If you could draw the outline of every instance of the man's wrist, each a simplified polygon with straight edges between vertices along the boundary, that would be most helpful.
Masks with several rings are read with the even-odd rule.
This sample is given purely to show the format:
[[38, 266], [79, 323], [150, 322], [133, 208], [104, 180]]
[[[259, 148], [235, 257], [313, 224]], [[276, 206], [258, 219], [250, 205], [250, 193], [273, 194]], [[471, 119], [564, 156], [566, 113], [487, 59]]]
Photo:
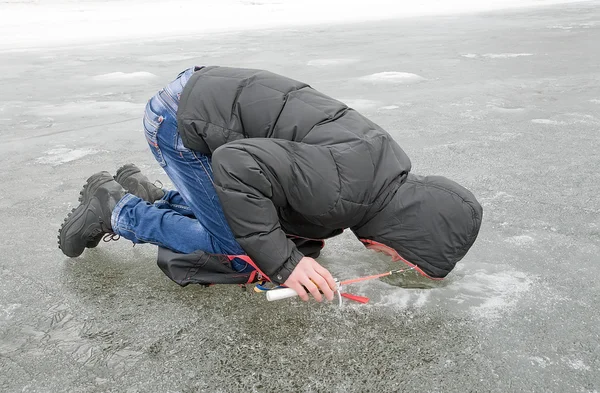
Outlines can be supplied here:
[[274, 283], [278, 284], [282, 284], [286, 281], [293, 271], [296, 266], [304, 256], [298, 249], [294, 247], [290, 256], [286, 262], [282, 266], [271, 278]]

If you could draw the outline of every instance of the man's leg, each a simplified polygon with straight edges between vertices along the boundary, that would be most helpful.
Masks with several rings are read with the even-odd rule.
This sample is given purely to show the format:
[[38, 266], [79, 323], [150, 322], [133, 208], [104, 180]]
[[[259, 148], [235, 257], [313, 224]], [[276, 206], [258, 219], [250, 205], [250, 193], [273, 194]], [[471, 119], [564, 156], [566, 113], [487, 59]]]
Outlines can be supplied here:
[[160, 206], [151, 204], [132, 194], [126, 192], [108, 172], [100, 172], [93, 175], [87, 180], [82, 193], [81, 204], [69, 214], [59, 231], [59, 247], [68, 257], [77, 257], [82, 253], [92, 239], [105, 234], [117, 234], [136, 243], [152, 243], [182, 253], [190, 253], [197, 250], [203, 250], [210, 253], [221, 253], [221, 250], [214, 246], [213, 238], [206, 230], [199, 221], [192, 217], [187, 217], [174, 209], [191, 216], [189, 207], [172, 203], [182, 201], [177, 191], [170, 191], [165, 194]]
[[203, 226], [212, 236], [214, 245], [222, 254], [244, 254], [243, 250], [236, 241], [226, 220], [219, 200], [214, 187], [210, 158], [199, 153], [185, 148], [177, 131], [176, 112], [179, 93], [183, 88], [176, 80], [152, 98], [147, 105], [144, 120], [145, 135], [151, 150], [157, 160], [172, 181], [183, 200]]
[[162, 206], [151, 204], [131, 194], [127, 194], [119, 202], [113, 211], [111, 224], [114, 233], [135, 243], [151, 243], [181, 253], [191, 253], [197, 250], [201, 250], [211, 253], [221, 253], [220, 249], [214, 245], [214, 238], [197, 219], [187, 216], [167, 207], [167, 203], [162, 203]]
[[[148, 242], [181, 252], [200, 250], [212, 253], [236, 255], [245, 253], [235, 240], [226, 221], [212, 182], [212, 170], [209, 159], [184, 148], [179, 137], [175, 118], [176, 108], [166, 103], [167, 97], [160, 98], [161, 93], [170, 92], [172, 101], [179, 97], [170, 88], [177, 87], [172, 84], [148, 102], [144, 119], [144, 128], [146, 137], [154, 156], [182, 193], [170, 192], [171, 200], [184, 201], [179, 204], [185, 216], [172, 209], [166, 209], [161, 204], [153, 205], [134, 195], [125, 193], [122, 187], [107, 173], [99, 173], [88, 179], [81, 204], [65, 221], [59, 232], [59, 246], [67, 256], [76, 257], [95, 239], [103, 233], [115, 233], [136, 243]], [[183, 206], [188, 206], [197, 219], [193, 219]], [[234, 266], [238, 271], [247, 267], [244, 262], [243, 266]]]
[[[186, 203], [179, 192], [175, 190], [165, 191], [163, 198], [156, 201], [151, 205], [131, 196], [126, 196], [129, 200], [122, 203], [120, 212], [115, 213], [116, 221], [111, 225], [116, 228], [115, 232], [134, 243], [151, 243], [181, 253], [189, 253], [199, 250], [217, 254], [223, 253], [222, 249], [213, 243], [213, 238], [195, 217], [190, 207]], [[237, 258], [232, 260], [232, 266], [235, 270], [244, 272], [254, 270], [247, 262]], [[155, 224], [160, 221], [160, 225]]]
[[[245, 254], [235, 239], [224, 216], [218, 197], [214, 188], [210, 158], [199, 154], [184, 147], [177, 131], [176, 108], [172, 104], [178, 100], [177, 86], [173, 86], [174, 82], [150, 100], [146, 108], [144, 119], [144, 131], [152, 153], [168, 175], [178, 191], [170, 191], [152, 205], [132, 196], [127, 196], [117, 205], [113, 214], [113, 226], [116, 233], [136, 243], [146, 242], [155, 244], [180, 252], [189, 252], [201, 249], [206, 252], [233, 255]], [[248, 266], [244, 263], [234, 263], [235, 270], [243, 270]]]
[[144, 175], [138, 167], [132, 163], [124, 165], [118, 169], [114, 177], [115, 179], [127, 192], [155, 205], [160, 208], [173, 210], [187, 217], [195, 218], [191, 209], [183, 199], [179, 192], [175, 190], [166, 190], [162, 188], [162, 184], [158, 187], [157, 181], [151, 182], [148, 177]]

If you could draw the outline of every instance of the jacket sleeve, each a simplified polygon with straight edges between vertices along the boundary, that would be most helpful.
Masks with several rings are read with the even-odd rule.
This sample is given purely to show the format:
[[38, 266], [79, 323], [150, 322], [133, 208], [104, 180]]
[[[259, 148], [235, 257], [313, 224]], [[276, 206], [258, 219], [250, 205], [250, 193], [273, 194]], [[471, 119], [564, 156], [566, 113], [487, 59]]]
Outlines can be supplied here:
[[277, 283], [284, 283], [303, 256], [292, 241], [286, 237], [279, 221], [278, 209], [287, 206], [315, 215], [322, 214], [334, 206], [336, 197], [339, 193], [339, 183], [330, 181], [332, 174], [337, 179], [335, 164], [329, 152], [326, 148], [287, 141], [261, 138], [255, 138], [230, 143], [219, 148], [214, 152], [212, 162], [214, 175], [215, 187], [223, 207], [225, 215], [237, 241], [264, 274]]

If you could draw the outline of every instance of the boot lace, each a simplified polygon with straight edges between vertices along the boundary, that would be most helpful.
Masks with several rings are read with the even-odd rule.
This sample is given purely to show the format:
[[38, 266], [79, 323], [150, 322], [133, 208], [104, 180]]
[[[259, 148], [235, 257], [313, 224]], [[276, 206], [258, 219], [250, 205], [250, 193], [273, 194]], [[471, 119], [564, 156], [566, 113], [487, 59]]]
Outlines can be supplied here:
[[118, 235], [114, 233], [106, 233], [103, 238], [103, 241], [107, 243], [111, 241], [116, 241], [120, 239], [120, 235]]

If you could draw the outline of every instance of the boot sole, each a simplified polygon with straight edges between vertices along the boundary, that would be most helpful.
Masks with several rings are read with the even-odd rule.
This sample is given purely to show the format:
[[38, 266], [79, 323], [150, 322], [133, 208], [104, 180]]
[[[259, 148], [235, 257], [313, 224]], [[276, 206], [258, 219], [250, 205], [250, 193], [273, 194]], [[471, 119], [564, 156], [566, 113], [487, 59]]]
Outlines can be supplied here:
[[[78, 253], [65, 250], [63, 246], [66, 240], [63, 235], [86, 210], [89, 203], [97, 188], [101, 185], [114, 180], [107, 172], [101, 172], [102, 176], [98, 174], [93, 175], [88, 179], [84, 185], [79, 198], [80, 205], [72, 210], [65, 219], [59, 230], [58, 237], [58, 246], [64, 254], [72, 258], [81, 255], [82, 251]], [[86, 248], [89, 245], [93, 245], [92, 249], [94, 247], [99, 243], [94, 240], [87, 243]]]

